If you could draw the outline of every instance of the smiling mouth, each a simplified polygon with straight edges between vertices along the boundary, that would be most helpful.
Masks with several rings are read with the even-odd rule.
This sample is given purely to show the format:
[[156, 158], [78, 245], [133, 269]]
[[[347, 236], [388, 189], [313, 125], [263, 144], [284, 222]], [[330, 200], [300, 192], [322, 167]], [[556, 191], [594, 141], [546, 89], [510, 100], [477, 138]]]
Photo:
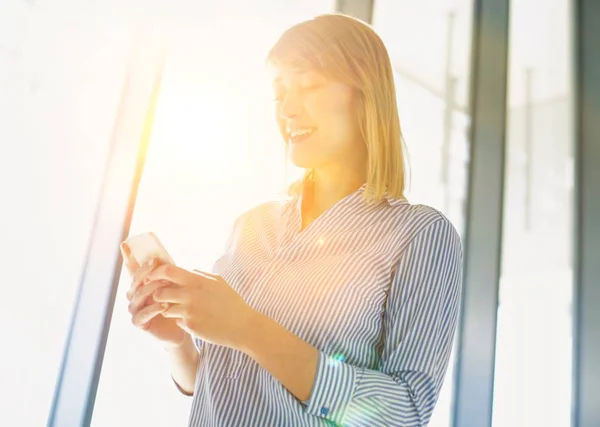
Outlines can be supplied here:
[[314, 133], [316, 129], [314, 128], [304, 128], [300, 129], [296, 129], [292, 131], [288, 131], [289, 139], [290, 143], [297, 143], [302, 141], [306, 139]]

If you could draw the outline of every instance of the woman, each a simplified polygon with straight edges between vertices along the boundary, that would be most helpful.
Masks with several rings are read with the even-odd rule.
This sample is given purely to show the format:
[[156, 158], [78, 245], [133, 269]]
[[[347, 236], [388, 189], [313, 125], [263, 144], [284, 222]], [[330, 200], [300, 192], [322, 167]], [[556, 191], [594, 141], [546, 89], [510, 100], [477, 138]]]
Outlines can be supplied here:
[[170, 355], [171, 376], [182, 392], [193, 396], [190, 426], [308, 426], [331, 425], [368, 426], [425, 426], [429, 421], [446, 371], [457, 320], [461, 287], [461, 245], [455, 229], [445, 217], [430, 207], [410, 204], [404, 197], [404, 157], [390, 58], [381, 40], [369, 26], [343, 15], [323, 15], [288, 29], [270, 51], [268, 62], [273, 71], [277, 120], [292, 161], [308, 173], [293, 190], [291, 200], [266, 203], [238, 217], [224, 255], [215, 264], [213, 274], [153, 263], [139, 267], [130, 259], [127, 247], [122, 247], [127, 266], [134, 277], [128, 295], [133, 323], [162, 341]]

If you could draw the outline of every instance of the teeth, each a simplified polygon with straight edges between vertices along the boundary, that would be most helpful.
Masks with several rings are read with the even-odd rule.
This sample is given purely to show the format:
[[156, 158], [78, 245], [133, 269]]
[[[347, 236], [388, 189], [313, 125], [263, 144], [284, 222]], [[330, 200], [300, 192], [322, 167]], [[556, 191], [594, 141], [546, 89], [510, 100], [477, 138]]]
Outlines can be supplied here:
[[311, 133], [314, 130], [306, 128], [308, 129], [300, 129], [289, 131], [290, 136], [293, 138]]

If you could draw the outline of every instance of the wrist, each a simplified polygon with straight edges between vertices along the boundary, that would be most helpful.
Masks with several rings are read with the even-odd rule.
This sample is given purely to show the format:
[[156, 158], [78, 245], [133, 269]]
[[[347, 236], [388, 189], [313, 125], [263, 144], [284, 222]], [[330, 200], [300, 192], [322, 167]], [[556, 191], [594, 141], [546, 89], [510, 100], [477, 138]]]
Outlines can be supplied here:
[[193, 346], [193, 340], [191, 336], [191, 335], [186, 332], [184, 332], [181, 341], [177, 343], [178, 342], [172, 343], [165, 343], [163, 347], [165, 351], [170, 352], [181, 350], [188, 346], [191, 343]]
[[240, 336], [237, 349], [249, 355], [253, 353], [257, 345], [257, 340], [265, 329], [266, 323], [269, 319], [264, 315], [256, 310], [252, 310], [240, 332]]

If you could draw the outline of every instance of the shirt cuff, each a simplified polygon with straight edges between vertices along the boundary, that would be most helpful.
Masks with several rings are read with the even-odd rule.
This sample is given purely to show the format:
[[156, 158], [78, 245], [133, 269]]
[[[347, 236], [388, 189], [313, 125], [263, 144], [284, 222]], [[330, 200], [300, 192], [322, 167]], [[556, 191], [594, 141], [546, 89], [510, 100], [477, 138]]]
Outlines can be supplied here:
[[342, 355], [329, 356], [320, 350], [319, 355], [317, 370], [310, 398], [307, 403], [307, 413], [318, 417], [327, 419], [336, 423], [342, 424], [346, 410], [353, 397], [356, 387], [359, 382], [364, 370], [345, 363]]

